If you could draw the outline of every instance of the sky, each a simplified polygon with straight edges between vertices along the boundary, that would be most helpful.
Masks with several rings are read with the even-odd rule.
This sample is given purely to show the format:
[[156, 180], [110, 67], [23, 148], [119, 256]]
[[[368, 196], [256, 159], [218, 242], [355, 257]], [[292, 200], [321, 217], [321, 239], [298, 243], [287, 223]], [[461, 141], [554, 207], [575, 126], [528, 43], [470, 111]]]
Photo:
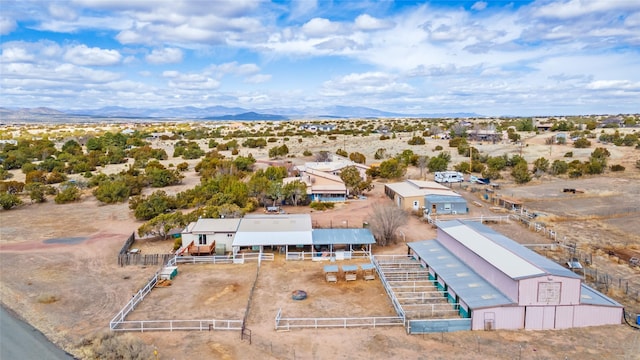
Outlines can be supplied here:
[[455, 1], [365, 0], [48, 0], [0, 0], [0, 107], [16, 108], [47, 107], [62, 110], [93, 109], [110, 106], [154, 108], [226, 106], [257, 110], [285, 108], [301, 109], [334, 106], [360, 106], [404, 114], [470, 112], [490, 116], [510, 115], [517, 116], [640, 113], [640, 0]]

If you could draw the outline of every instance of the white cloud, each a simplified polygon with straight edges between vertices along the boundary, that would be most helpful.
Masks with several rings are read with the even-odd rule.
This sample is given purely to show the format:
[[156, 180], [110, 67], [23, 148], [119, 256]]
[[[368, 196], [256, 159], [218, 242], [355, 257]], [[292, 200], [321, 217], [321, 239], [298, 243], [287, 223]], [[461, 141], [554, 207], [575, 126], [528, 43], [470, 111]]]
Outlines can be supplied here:
[[267, 82], [271, 80], [272, 76], [267, 74], [257, 74], [246, 78], [245, 81], [246, 83], [255, 84], [263, 83]]
[[324, 18], [314, 18], [309, 21], [303, 25], [301, 29], [303, 33], [309, 37], [323, 37], [337, 34], [342, 31], [342, 27], [340, 23], [334, 22]]
[[17, 25], [14, 19], [11, 19], [1, 15], [0, 20], [0, 35], [6, 35], [10, 33], [15, 29]]
[[24, 48], [15, 46], [17, 47], [6, 47], [2, 49], [1, 62], [6, 64], [16, 62], [31, 62], [36, 58]]
[[640, 91], [640, 82], [634, 82], [627, 80], [597, 80], [599, 81], [594, 81], [588, 84], [587, 87], [588, 89], [597, 90], [625, 90]]
[[613, 1], [593, 0], [566, 0], [543, 4], [539, 7], [534, 2], [534, 15], [542, 17], [562, 19], [568, 19], [593, 14], [611, 11], [637, 10], [640, 9], [640, 2], [633, 0], [617, 0]]
[[406, 83], [398, 82], [395, 76], [380, 72], [369, 72], [365, 73], [354, 73], [335, 79], [324, 82], [323, 85], [322, 94], [326, 96], [344, 96], [361, 94], [387, 96], [393, 94], [407, 94], [413, 92], [414, 89]]
[[210, 77], [205, 74], [191, 73], [183, 73], [176, 71], [163, 71], [163, 76], [170, 79], [168, 85], [171, 88], [186, 90], [209, 90], [218, 88], [220, 85], [219, 81]]
[[219, 72], [221, 75], [228, 74], [243, 75], [241, 76], [252, 75], [258, 73], [261, 69], [255, 64], [250, 63], [244, 64], [240, 64], [237, 62], [230, 62], [217, 65], [210, 66], [210, 70], [215, 72]]
[[481, 11], [485, 9], [486, 9], [487, 5], [488, 5], [487, 2], [483, 1], [479, 1], [475, 3], [474, 3], [471, 8], [472, 10]]
[[154, 64], [164, 64], [177, 63], [181, 62], [183, 58], [183, 53], [181, 49], [175, 48], [163, 48], [161, 49], [155, 49], [149, 54], [145, 58], [147, 62]]
[[367, 14], [359, 15], [355, 20], [354, 24], [356, 29], [367, 31], [387, 29], [391, 28], [396, 25], [392, 21], [375, 18]]
[[83, 44], [81, 45], [73, 46], [67, 49], [64, 55], [65, 60], [77, 65], [90, 66], [101, 66], [114, 65], [120, 62], [122, 56], [118, 51], [114, 50], [95, 48], [97, 47], [90, 48]]
[[73, 21], [77, 19], [77, 15], [76, 11], [72, 8], [63, 3], [59, 2], [51, 2], [48, 7], [49, 14], [55, 19], [67, 21]]

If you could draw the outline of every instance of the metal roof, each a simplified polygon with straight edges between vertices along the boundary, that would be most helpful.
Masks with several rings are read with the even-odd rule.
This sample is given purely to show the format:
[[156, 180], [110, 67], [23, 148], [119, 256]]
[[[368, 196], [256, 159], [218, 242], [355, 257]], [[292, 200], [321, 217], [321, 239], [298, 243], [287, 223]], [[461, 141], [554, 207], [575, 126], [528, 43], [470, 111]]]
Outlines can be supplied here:
[[221, 219], [213, 218], [205, 218], [199, 219], [197, 221], [191, 230], [192, 233], [202, 233], [225, 232], [233, 232], [237, 231], [239, 225], [241, 220], [240, 218]]
[[327, 273], [338, 272], [339, 270], [338, 266], [336, 265], [325, 265], [324, 268], [324, 272]]
[[407, 245], [436, 272], [438, 276], [472, 309], [509, 305], [517, 305], [517, 303], [506, 296], [489, 282], [479, 275], [436, 240], [425, 241], [408, 243]]
[[364, 270], [372, 270], [376, 267], [374, 265], [369, 263], [370, 264], [361, 264], [360, 267]]
[[385, 187], [389, 188], [400, 196], [404, 197], [408, 197], [423, 196], [430, 194], [434, 194], [456, 196], [460, 196], [460, 195], [446, 187], [433, 182], [434, 186], [426, 185], [421, 183], [432, 183], [424, 181], [420, 182], [413, 180], [411, 181], [407, 180], [407, 181], [396, 183], [386, 184]]
[[459, 220], [451, 220], [453, 221], [438, 222], [437, 224], [440, 229], [451, 236], [468, 249], [514, 280], [523, 278], [539, 276], [546, 274], [543, 270], [517, 254], [488, 237], [486, 232], [479, 232], [474, 228]]
[[257, 246], [262, 245], [266, 246], [277, 245], [312, 245], [312, 240], [311, 229], [312, 231], [311, 218], [309, 214], [280, 214], [276, 215], [258, 214], [251, 214], [244, 217], [241, 221], [236, 234], [234, 238], [232, 246]]
[[470, 221], [460, 221], [472, 228], [477, 232], [482, 234], [495, 243], [507, 249], [518, 256], [533, 264], [547, 273], [558, 276], [573, 278], [581, 278], [581, 276], [549, 259], [527, 248], [502, 234], [501, 234], [489, 227], [478, 222]]
[[353, 272], [357, 271], [358, 267], [357, 265], [343, 265], [342, 268], [343, 271], [348, 272]]
[[314, 229], [312, 232], [313, 245], [349, 244], [351, 245], [364, 244], [375, 244], [375, 239], [369, 229]]
[[588, 286], [583, 283], [581, 287], [580, 303], [583, 304], [594, 305], [609, 306], [618, 307], [622, 307], [622, 305], [610, 298]]

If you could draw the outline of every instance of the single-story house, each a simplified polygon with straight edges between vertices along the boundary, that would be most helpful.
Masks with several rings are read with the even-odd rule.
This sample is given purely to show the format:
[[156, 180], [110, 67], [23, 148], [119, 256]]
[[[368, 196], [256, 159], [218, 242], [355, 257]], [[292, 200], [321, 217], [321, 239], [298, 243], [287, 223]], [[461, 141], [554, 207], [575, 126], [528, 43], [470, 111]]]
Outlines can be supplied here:
[[189, 224], [182, 232], [182, 245], [179, 251], [183, 250], [184, 252], [212, 255], [213, 253], [221, 255], [231, 250], [234, 238], [239, 226], [241, 219], [237, 218], [214, 219], [212, 218], [202, 218]]
[[277, 250], [286, 254], [292, 251], [297, 253], [306, 249], [308, 253], [311, 253], [312, 243], [312, 226], [310, 214], [280, 214], [276, 215], [264, 214], [249, 214], [242, 218], [232, 244], [234, 255], [241, 251], [249, 251], [262, 253], [266, 250]]
[[502, 140], [502, 132], [499, 132], [494, 129], [473, 129], [467, 131], [468, 139], [475, 141], [489, 141], [494, 142]]
[[339, 176], [312, 169], [305, 169], [296, 177], [291, 177], [283, 179], [283, 184], [299, 180], [303, 182], [307, 185], [307, 194], [312, 201], [342, 202], [345, 201], [348, 195], [348, 191], [344, 182]]
[[[385, 194], [394, 201], [399, 208], [409, 211], [416, 211], [432, 209], [433, 205], [442, 204], [441, 211], [445, 211], [445, 203], [435, 202], [442, 200], [449, 200], [448, 204], [457, 203], [465, 200], [459, 194], [447, 187], [433, 181], [412, 180], [410, 179], [403, 182], [385, 184]], [[432, 201], [427, 205], [427, 196], [431, 196]], [[463, 207], [456, 205], [456, 212]], [[464, 207], [466, 210], [466, 200]], [[466, 212], [457, 212], [459, 213], [467, 213]], [[438, 205], [435, 209], [438, 210]], [[439, 198], [433, 196], [440, 196]]]
[[353, 166], [359, 171], [361, 179], [366, 180], [367, 178], [367, 171], [370, 167], [366, 165], [354, 162], [354, 161], [334, 155], [332, 161], [322, 162], [306, 162], [303, 166], [299, 166], [298, 169], [300, 171], [304, 171], [307, 169], [311, 169], [316, 171], [320, 171], [334, 175], [339, 176], [344, 168], [351, 166]]

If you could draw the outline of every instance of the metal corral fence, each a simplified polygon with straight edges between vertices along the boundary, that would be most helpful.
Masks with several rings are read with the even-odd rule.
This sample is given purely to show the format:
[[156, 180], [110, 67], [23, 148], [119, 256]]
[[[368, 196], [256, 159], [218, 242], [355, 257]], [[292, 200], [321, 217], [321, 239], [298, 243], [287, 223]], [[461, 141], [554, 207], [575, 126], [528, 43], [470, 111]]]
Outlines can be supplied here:
[[328, 261], [332, 259], [348, 260], [353, 259], [369, 259], [369, 252], [365, 251], [350, 251], [332, 252], [324, 251], [290, 252], [292, 251], [286, 253], [286, 260], [301, 260], [324, 261]]
[[[566, 251], [564, 258], [568, 259], [575, 259], [585, 265], [589, 266], [593, 264], [593, 253], [581, 251], [577, 248], [575, 243], [567, 243], [563, 240], [558, 240], [558, 234], [552, 229], [547, 228], [544, 224], [533, 220], [529, 212], [524, 210], [519, 213], [510, 214], [511, 218], [516, 220], [523, 225], [545, 237], [554, 240], [555, 244], [527, 244], [523, 246], [531, 248], [541, 248], [544, 250], [554, 250], [559, 247]], [[578, 274], [582, 274], [586, 283], [601, 292], [607, 293], [611, 290], [617, 290], [624, 293], [629, 300], [640, 302], [640, 289], [627, 279], [612, 276], [605, 272], [596, 268], [588, 267], [584, 267], [581, 269], [574, 269]], [[561, 260], [559, 265], [566, 266]]]
[[390, 299], [395, 310], [399, 317], [405, 320], [405, 314], [403, 309], [400, 303], [396, 297], [383, 272], [380, 266], [381, 261], [382, 262], [394, 261], [396, 258], [406, 260], [409, 256], [393, 255], [392, 255], [382, 257], [378, 256], [372, 256], [371, 260], [375, 267], [378, 274], [378, 277], [381, 281], [386, 292]]
[[279, 310], [275, 318], [275, 330], [288, 330], [298, 328], [311, 328], [315, 329], [322, 328], [340, 328], [363, 327], [370, 327], [374, 328], [384, 326], [404, 326], [404, 319], [400, 317], [351, 317], [329, 318], [282, 318], [282, 309]]
[[[482, 223], [504, 223], [509, 221], [509, 215], [502, 216], [488, 216], [472, 217], [464, 218], [465, 221], [476, 221]], [[428, 213], [424, 213], [424, 219], [426, 219], [429, 224], [436, 224], [440, 221], [445, 221], [449, 219], [448, 217], [444, 220], [438, 219], [438, 216], [432, 216]]]
[[205, 263], [210, 264], [241, 264], [252, 261], [274, 261], [274, 253], [240, 253], [233, 255], [225, 255], [203, 256], [173, 256], [166, 264], [173, 266], [179, 264], [201, 264]]
[[555, 241], [557, 241], [557, 233], [552, 229], [547, 228], [544, 223], [533, 220], [531, 213], [525, 212], [520, 213], [513, 213], [509, 215], [510, 218], [517, 221], [522, 224], [526, 226], [531, 230], [541, 234], [546, 237]]
[[151, 320], [123, 321], [119, 322], [117, 328], [111, 330], [120, 331], [137, 331], [141, 332], [150, 331], [195, 331], [230, 330], [237, 331], [241, 330], [243, 320], [220, 320], [213, 319], [209, 320]]

